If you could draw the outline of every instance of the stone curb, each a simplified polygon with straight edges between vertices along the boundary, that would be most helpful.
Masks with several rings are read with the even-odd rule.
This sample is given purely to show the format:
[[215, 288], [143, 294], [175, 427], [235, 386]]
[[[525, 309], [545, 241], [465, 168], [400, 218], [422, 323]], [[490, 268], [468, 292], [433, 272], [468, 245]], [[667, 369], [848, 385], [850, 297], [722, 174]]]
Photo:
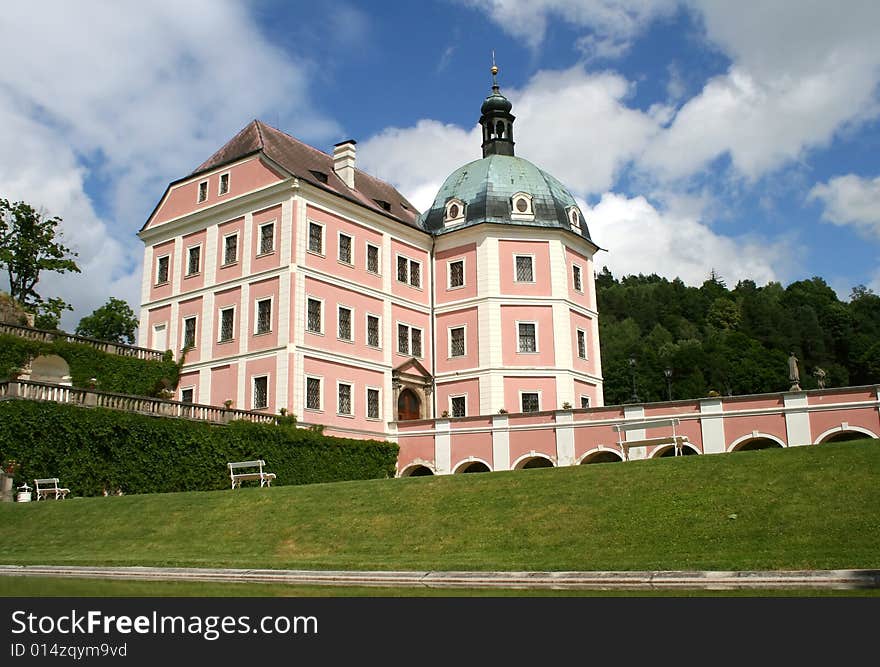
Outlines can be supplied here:
[[880, 570], [864, 569], [835, 570], [751, 571], [598, 571], [586, 572], [564, 571], [549, 572], [397, 571], [349, 571], [132, 567], [53, 566], [46, 565], [0, 565], [0, 576], [39, 576], [139, 580], [273, 583], [338, 586], [529, 589], [639, 590], [678, 589], [730, 590], [735, 589], [880, 589]]

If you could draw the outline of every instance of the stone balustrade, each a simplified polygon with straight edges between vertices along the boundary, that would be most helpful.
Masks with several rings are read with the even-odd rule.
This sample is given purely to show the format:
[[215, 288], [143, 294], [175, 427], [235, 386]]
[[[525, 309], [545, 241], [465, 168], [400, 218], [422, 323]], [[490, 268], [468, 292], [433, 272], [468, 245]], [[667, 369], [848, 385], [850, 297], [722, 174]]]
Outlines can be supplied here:
[[165, 352], [145, 348], [95, 339], [62, 332], [48, 331], [5, 323], [0, 323], [0, 334], [14, 335], [19, 337], [46, 342], [63, 341], [63, 342], [84, 344], [106, 353], [146, 360], [161, 361]]
[[219, 424], [241, 419], [259, 423], [274, 423], [275, 416], [270, 414], [207, 405], [187, 403], [157, 398], [119, 394], [27, 380], [0, 381], [0, 399], [22, 399], [63, 403], [89, 407], [99, 407], [142, 414], [165, 417], [176, 417]]

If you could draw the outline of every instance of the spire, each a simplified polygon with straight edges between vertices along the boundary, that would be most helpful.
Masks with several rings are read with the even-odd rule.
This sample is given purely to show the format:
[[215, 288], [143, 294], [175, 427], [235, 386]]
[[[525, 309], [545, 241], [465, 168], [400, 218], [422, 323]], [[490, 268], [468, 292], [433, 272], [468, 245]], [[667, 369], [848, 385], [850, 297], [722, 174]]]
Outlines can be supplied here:
[[510, 113], [512, 106], [509, 100], [500, 93], [500, 88], [497, 81], [498, 67], [495, 63], [495, 56], [493, 50], [491, 71], [492, 77], [492, 91], [482, 104], [480, 122], [483, 132], [483, 158], [492, 155], [514, 155], [514, 145], [512, 128], [515, 117]]

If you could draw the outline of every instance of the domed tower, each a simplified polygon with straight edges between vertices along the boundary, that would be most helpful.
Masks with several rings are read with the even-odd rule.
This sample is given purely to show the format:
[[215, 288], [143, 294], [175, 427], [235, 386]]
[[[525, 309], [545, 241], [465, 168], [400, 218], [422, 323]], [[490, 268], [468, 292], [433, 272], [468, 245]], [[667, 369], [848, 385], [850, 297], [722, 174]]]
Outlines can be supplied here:
[[482, 158], [456, 169], [444, 182], [430, 208], [419, 217], [419, 224], [434, 236], [434, 301], [436, 415], [463, 416], [536, 411], [601, 406], [603, 397], [593, 263], [598, 246], [591, 240], [586, 220], [574, 198], [557, 179], [514, 153], [512, 103], [501, 94], [492, 65], [493, 85], [481, 108]]

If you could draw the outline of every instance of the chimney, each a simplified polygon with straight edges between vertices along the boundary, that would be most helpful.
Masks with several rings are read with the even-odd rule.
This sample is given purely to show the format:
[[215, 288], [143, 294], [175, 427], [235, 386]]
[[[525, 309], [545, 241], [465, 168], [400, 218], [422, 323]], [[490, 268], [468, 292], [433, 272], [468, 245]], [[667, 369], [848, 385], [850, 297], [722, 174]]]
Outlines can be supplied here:
[[335, 172], [349, 188], [354, 189], [355, 185], [354, 181], [356, 154], [356, 141], [352, 140], [347, 140], [334, 145], [333, 160], [333, 167]]

